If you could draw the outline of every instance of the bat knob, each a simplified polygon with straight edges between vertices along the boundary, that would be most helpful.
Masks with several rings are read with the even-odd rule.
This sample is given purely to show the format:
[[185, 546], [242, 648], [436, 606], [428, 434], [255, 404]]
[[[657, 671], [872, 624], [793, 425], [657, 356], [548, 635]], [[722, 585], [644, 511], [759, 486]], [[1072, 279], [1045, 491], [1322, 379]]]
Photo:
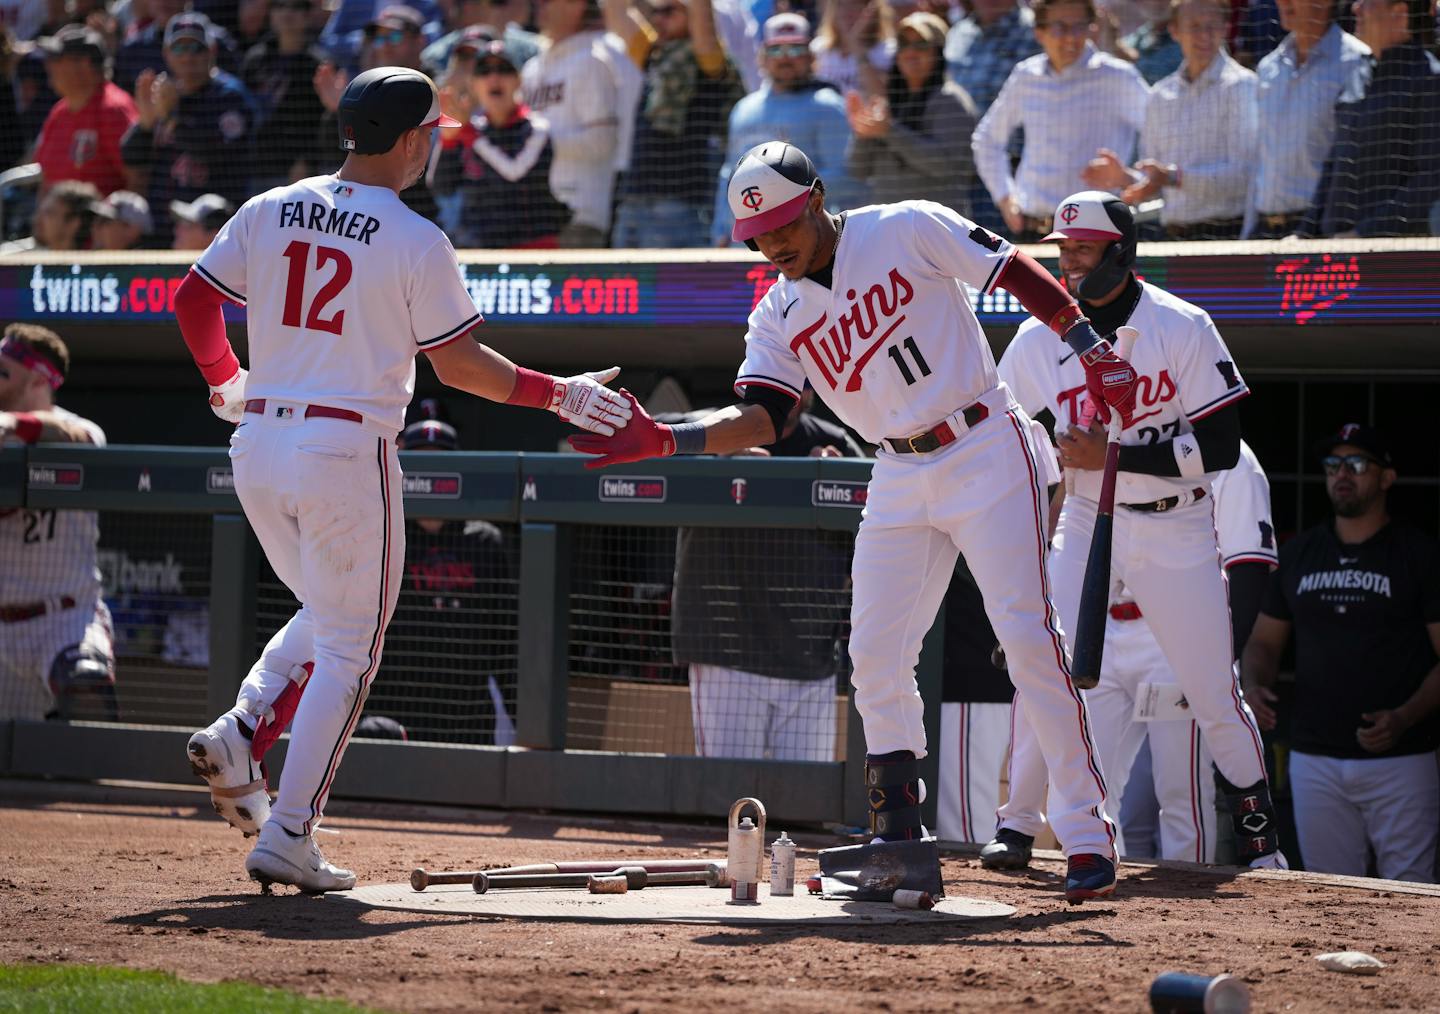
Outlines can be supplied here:
[[1072, 682], [1077, 689], [1084, 690], [1094, 689], [1098, 684], [1099, 680], [1098, 676], [1085, 675], [1072, 673]]
[[427, 872], [422, 868], [415, 868], [410, 875], [410, 883], [414, 891], [419, 892], [423, 892], [428, 885], [429, 880]]
[[489, 888], [489, 877], [483, 872], [477, 872], [472, 880], [472, 887], [475, 894], [485, 894]]

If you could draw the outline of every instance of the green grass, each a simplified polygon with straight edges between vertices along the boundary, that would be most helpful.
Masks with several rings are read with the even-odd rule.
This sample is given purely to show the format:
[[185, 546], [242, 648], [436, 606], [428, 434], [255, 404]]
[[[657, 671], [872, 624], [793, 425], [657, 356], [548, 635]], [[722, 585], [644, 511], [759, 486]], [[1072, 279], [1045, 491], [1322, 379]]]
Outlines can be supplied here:
[[309, 999], [282, 991], [239, 982], [204, 984], [186, 982], [168, 974], [111, 967], [67, 965], [0, 965], [0, 1014], [55, 1012], [87, 1014], [224, 1014], [232, 1011], [238, 1014], [355, 1014], [365, 1009], [338, 1001]]

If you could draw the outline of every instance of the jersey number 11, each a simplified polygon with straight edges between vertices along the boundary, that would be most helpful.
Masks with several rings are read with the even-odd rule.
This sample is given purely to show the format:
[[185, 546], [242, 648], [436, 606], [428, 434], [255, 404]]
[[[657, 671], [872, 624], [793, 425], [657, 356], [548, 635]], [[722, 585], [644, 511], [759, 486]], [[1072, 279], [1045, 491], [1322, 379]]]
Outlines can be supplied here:
[[[907, 386], [915, 384], [918, 379], [907, 363], [904, 354], [899, 346], [891, 346], [886, 352], [897, 367]], [[913, 337], [906, 337], [902, 343], [909, 353], [920, 373], [921, 378], [930, 376], [932, 372], [920, 351]]]

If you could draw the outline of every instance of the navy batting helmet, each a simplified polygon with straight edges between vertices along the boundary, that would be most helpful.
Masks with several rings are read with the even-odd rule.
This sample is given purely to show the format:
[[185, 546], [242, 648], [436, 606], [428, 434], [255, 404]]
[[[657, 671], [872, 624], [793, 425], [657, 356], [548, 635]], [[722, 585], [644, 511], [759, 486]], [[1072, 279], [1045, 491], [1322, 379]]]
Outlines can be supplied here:
[[389, 151], [404, 132], [413, 128], [460, 127], [459, 122], [441, 112], [439, 94], [432, 80], [423, 73], [406, 68], [390, 66], [371, 69], [360, 74], [347, 85], [337, 111], [341, 149], [363, 155], [382, 154]]
[[1126, 281], [1136, 262], [1138, 232], [1131, 208], [1117, 197], [1102, 191], [1084, 191], [1069, 196], [1058, 206], [1053, 230], [1043, 241], [1058, 240], [1064, 238], [1108, 242], [1100, 263], [1080, 282], [1077, 295], [1088, 301], [1101, 298]]

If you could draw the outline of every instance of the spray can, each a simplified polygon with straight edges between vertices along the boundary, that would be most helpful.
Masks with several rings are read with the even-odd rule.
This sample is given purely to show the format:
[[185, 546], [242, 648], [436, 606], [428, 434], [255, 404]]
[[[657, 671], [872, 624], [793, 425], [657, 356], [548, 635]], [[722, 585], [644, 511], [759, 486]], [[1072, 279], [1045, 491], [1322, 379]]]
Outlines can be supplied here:
[[783, 830], [771, 847], [770, 896], [793, 896], [794, 888], [796, 845]]
[[[765, 809], [758, 799], [746, 797], [735, 802], [730, 809], [728, 822], [727, 867], [731, 883], [731, 902], [758, 903], [758, 887], [764, 848]], [[740, 813], [747, 806], [753, 807], [758, 818], [758, 826], [748, 817], [741, 818]]]
[[1158, 1014], [1248, 1014], [1251, 1008], [1250, 992], [1244, 981], [1227, 974], [1212, 976], [1173, 972], [1167, 972], [1155, 977], [1150, 990], [1151, 1009]]

